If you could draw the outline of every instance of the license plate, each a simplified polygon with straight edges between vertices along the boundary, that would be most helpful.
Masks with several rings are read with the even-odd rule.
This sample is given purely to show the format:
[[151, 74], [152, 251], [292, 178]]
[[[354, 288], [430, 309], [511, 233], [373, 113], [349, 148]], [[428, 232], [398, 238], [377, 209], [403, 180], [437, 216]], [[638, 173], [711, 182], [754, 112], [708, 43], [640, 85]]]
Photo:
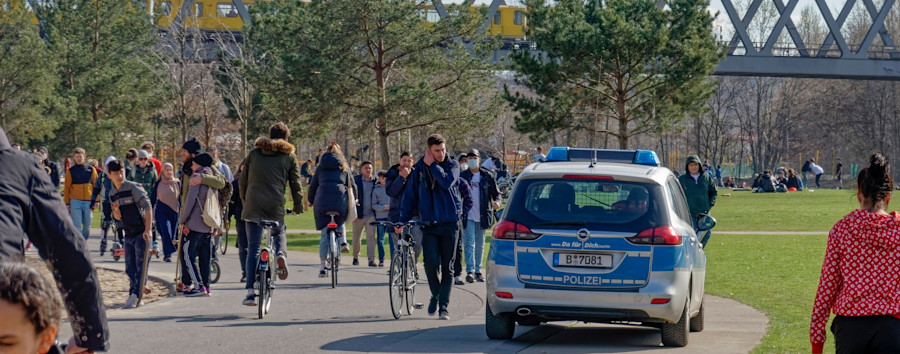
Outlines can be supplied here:
[[586, 267], [605, 268], [612, 268], [613, 259], [612, 255], [604, 254], [589, 254], [567, 253], [554, 253], [554, 266]]

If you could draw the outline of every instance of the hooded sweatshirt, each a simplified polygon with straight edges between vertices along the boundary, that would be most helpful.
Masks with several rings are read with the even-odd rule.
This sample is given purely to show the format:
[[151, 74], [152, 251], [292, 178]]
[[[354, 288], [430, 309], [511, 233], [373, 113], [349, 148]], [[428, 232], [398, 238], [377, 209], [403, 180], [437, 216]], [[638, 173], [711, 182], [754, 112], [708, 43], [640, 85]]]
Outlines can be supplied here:
[[[203, 184], [189, 187], [184, 206], [179, 215], [179, 224], [185, 225], [192, 231], [202, 233], [209, 233], [213, 230], [204, 223], [202, 216], [202, 209], [203, 203], [206, 199], [208, 191], [210, 187]], [[194, 172], [194, 174], [201, 175], [213, 175], [213, 169], [209, 167], [203, 167]]]
[[900, 318], [900, 270], [897, 266], [897, 261], [900, 257], [900, 214], [893, 212], [887, 215], [872, 213], [857, 209], [838, 221], [830, 231], [810, 325], [810, 340], [814, 351], [820, 352], [826, 339], [826, 325], [831, 311], [840, 316], [857, 316], [890, 315]]
[[[701, 170], [698, 178], [694, 179], [689, 172], [684, 173], [678, 177], [680, 183], [682, 187], [689, 206], [691, 216], [695, 218], [702, 213], [708, 213], [715, 204], [717, 196], [717, 192], [715, 184], [709, 174], [705, 173]], [[687, 158], [685, 165], [685, 170], [687, 171], [687, 166], [692, 162], [701, 164], [699, 157], [696, 155], [692, 155]]]

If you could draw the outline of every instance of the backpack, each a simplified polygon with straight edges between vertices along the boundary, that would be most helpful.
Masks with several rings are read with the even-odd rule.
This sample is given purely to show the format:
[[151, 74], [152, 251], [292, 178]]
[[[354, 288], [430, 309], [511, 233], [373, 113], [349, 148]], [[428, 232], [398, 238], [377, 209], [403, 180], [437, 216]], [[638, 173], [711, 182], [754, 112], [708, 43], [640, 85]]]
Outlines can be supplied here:
[[208, 188], [207, 195], [201, 206], [201, 214], [204, 224], [211, 228], [216, 229], [221, 228], [223, 216], [223, 209], [220, 204], [220, 194], [218, 189]]

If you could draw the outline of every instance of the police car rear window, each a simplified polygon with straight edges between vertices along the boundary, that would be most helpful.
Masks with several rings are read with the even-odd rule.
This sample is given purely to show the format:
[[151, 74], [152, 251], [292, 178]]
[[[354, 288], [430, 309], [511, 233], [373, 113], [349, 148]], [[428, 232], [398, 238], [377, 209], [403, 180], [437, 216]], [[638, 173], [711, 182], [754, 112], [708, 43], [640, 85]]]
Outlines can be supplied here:
[[665, 223], [665, 213], [660, 212], [657, 202], [664, 200], [661, 194], [661, 187], [654, 185], [622, 181], [545, 179], [547, 180], [522, 180], [517, 187], [513, 197], [507, 205], [510, 209], [509, 218], [532, 227], [571, 228], [578, 228], [590, 225], [596, 228], [614, 231], [627, 231], [642, 230], [651, 224], [658, 225]]

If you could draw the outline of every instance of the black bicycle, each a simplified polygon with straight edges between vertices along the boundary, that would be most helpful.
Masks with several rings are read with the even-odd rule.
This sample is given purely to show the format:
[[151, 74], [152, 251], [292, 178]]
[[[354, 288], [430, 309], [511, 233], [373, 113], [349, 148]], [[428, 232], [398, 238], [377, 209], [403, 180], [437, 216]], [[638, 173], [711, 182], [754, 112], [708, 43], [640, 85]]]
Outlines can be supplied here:
[[338, 281], [338, 273], [340, 261], [340, 247], [337, 242], [338, 226], [334, 219], [340, 213], [336, 212], [329, 212], [325, 213], [332, 219], [327, 225], [328, 231], [328, 252], [326, 258], [326, 270], [330, 275], [332, 284], [332, 288], [336, 288]]
[[405, 224], [382, 221], [370, 223], [373, 225], [381, 225], [391, 230], [396, 226], [405, 226], [402, 234], [397, 241], [395, 248], [395, 252], [392, 256], [389, 274], [389, 295], [392, 313], [395, 319], [399, 319], [401, 315], [401, 311], [404, 307], [408, 315], [412, 315], [414, 309], [422, 308], [424, 304], [418, 304], [414, 302], [415, 298], [415, 289], [418, 279], [415, 256], [414, 247], [416, 243], [414, 238], [411, 233], [412, 227], [421, 227], [415, 221], [411, 221]]
[[256, 286], [258, 294], [258, 313], [259, 319], [263, 319], [265, 315], [269, 312], [276, 281], [275, 259], [277, 256], [274, 252], [275, 243], [274, 236], [280, 226], [279, 222], [266, 220], [262, 220], [258, 223], [263, 229], [263, 235], [262, 239], [267, 241], [261, 247], [259, 257], [259, 262], [257, 268], [257, 277]]

